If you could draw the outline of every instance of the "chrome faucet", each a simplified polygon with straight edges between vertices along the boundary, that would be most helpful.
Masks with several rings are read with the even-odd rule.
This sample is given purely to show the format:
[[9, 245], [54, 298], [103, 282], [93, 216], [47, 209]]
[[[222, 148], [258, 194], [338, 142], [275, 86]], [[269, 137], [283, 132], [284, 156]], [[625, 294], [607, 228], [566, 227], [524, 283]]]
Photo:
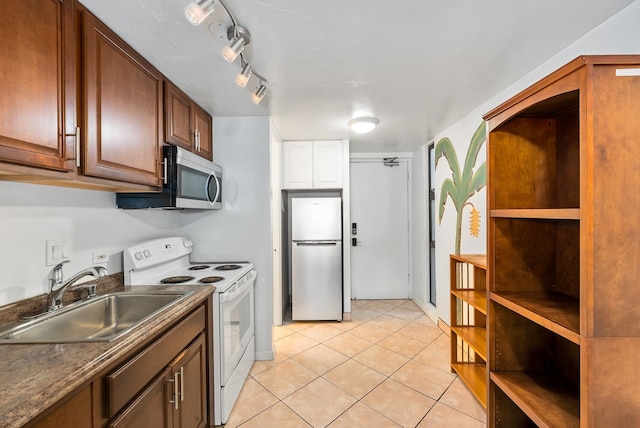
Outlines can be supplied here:
[[[63, 275], [62, 268], [64, 263], [69, 261], [65, 261], [53, 267], [50, 283], [50, 291], [48, 295], [47, 307], [47, 311], [52, 311], [61, 308], [63, 305], [63, 297], [66, 290], [80, 279], [88, 275], [98, 278], [108, 275], [107, 270], [101, 266], [93, 266], [85, 269], [77, 273], [71, 278], [66, 281], [63, 280]], [[78, 287], [79, 288], [86, 288], [89, 293], [89, 298], [96, 296], [96, 285], [88, 285], [90, 286]], [[57, 285], [58, 289], [54, 289]]]

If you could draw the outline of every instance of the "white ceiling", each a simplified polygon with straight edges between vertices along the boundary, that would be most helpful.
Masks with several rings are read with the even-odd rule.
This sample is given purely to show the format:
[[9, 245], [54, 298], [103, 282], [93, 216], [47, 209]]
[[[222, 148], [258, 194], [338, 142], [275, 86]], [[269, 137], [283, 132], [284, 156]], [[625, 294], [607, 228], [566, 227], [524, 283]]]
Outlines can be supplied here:
[[[271, 116], [282, 139], [351, 139], [351, 152], [406, 152], [424, 144], [447, 127], [628, 5], [634, 0], [458, 0], [438, 1], [416, 0], [225, 0], [239, 22], [251, 31], [252, 42], [245, 50], [245, 57], [268, 81], [268, 94], [258, 107], [248, 99], [259, 83], [254, 77], [244, 89], [236, 86], [233, 80], [240, 67], [239, 60], [228, 65], [218, 53], [227, 42], [226, 31], [231, 22], [217, 0], [214, 13], [199, 27], [191, 26], [183, 16], [183, 8], [191, 0], [79, 0], [169, 78], [214, 116]], [[372, 115], [380, 119], [379, 127], [364, 136], [348, 132], [347, 120], [360, 115]]]

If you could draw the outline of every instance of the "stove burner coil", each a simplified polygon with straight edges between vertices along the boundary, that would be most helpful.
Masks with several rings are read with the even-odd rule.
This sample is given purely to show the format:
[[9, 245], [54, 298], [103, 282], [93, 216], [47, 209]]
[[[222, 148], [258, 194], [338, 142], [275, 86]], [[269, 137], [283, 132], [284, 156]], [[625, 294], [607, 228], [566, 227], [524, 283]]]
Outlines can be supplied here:
[[234, 270], [240, 269], [242, 266], [233, 264], [229, 264], [227, 265], [223, 265], [215, 267], [215, 270], [225, 271]]
[[215, 283], [224, 280], [224, 277], [218, 276], [208, 276], [210, 277], [205, 277], [199, 280], [199, 282], [207, 284], [211, 283]]
[[195, 279], [195, 277], [191, 276], [171, 276], [173, 277], [168, 277], [161, 280], [160, 282], [164, 284], [178, 284], [190, 281], [191, 280]]
[[197, 271], [206, 269], [210, 267], [209, 265], [198, 265], [190, 267], [189, 266], [188, 270], [193, 271]]

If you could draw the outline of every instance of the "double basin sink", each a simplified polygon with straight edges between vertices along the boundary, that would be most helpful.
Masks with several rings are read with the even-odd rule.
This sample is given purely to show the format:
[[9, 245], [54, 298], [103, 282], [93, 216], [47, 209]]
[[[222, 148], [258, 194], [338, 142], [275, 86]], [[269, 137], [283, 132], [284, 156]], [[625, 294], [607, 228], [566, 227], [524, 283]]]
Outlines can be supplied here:
[[192, 292], [117, 292], [98, 296], [87, 300], [71, 304], [62, 308], [42, 315], [36, 318], [22, 322], [0, 331], [0, 343], [56, 343], [110, 341], [123, 336], [148, 319], [182, 300]]

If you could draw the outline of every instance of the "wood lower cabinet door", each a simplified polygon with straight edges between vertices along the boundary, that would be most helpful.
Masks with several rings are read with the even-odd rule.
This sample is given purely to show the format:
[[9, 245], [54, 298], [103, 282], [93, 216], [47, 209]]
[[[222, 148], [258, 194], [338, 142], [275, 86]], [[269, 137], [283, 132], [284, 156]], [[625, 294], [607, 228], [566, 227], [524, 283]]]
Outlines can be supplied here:
[[82, 175], [153, 186], [160, 186], [160, 149], [162, 137], [162, 75], [85, 9], [82, 16], [84, 120], [83, 147], [81, 167]]
[[139, 394], [133, 402], [120, 413], [118, 417], [109, 423], [108, 428], [169, 428], [173, 427], [173, 409], [174, 403], [171, 403], [174, 393], [174, 380], [172, 368], [168, 367], [143, 391]]
[[76, 123], [75, 102], [75, 63], [73, 12], [74, 3], [70, 0], [22, 0], [0, 2], [0, 67], [0, 161], [61, 171], [73, 171], [74, 138]]
[[175, 409], [175, 427], [184, 428], [201, 428], [206, 426], [208, 413], [207, 409], [206, 378], [206, 356], [207, 358], [205, 335], [202, 334], [172, 363], [175, 373], [179, 375], [175, 378], [179, 381], [179, 402]]
[[30, 428], [57, 428], [61, 427], [70, 428], [84, 428], [92, 426], [92, 398], [91, 386], [87, 386], [71, 396], [65, 402], [39, 421], [35, 423], [25, 425]]

